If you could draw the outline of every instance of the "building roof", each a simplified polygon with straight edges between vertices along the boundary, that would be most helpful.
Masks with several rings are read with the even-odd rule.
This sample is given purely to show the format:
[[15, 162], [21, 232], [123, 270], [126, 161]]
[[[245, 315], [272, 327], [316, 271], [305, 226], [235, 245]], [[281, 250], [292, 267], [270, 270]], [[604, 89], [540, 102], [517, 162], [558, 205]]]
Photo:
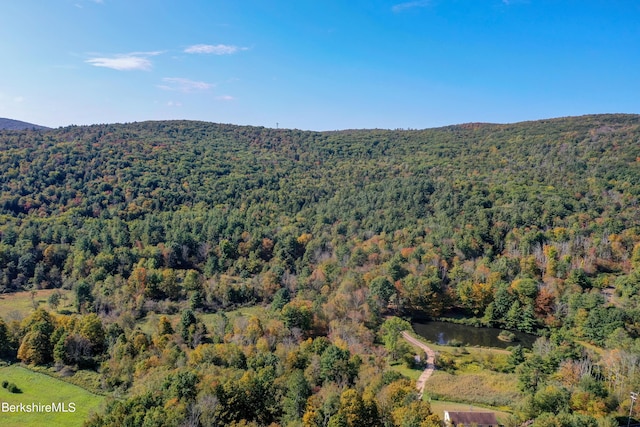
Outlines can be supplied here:
[[465, 426], [478, 425], [490, 425], [497, 426], [498, 424], [497, 420], [494, 413], [490, 412], [459, 412], [447, 411], [448, 413], [450, 422], [456, 424], [464, 424]]

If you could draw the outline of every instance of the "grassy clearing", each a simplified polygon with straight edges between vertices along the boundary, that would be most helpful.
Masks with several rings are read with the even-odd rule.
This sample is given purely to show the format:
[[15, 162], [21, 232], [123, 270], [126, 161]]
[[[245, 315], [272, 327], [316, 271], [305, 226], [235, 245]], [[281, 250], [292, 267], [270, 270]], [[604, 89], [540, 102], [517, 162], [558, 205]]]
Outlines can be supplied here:
[[34, 366], [30, 366], [29, 370], [35, 373], [40, 373], [51, 377], [57, 380], [63, 381], [70, 384], [75, 385], [92, 393], [99, 395], [103, 395], [105, 394], [101, 387], [102, 377], [98, 372], [91, 370], [79, 370], [67, 376], [61, 372], [58, 372], [54, 367]]
[[228, 318], [232, 325], [237, 318], [244, 318], [248, 319], [255, 316], [259, 318], [263, 322], [272, 316], [272, 313], [266, 308], [260, 305], [244, 307], [229, 311], [213, 313], [208, 313], [198, 314], [198, 316], [208, 327], [219, 321], [222, 312]]
[[[257, 304], [256, 306], [244, 307], [229, 311], [219, 311], [215, 313], [204, 313], [196, 312], [197, 318], [204, 323], [211, 333], [213, 329], [212, 326], [219, 321], [221, 314], [225, 315], [231, 324], [238, 318], [249, 318], [255, 316], [263, 320], [270, 318], [272, 314], [268, 309]], [[145, 333], [152, 335], [156, 333], [159, 320], [162, 315], [152, 312], [137, 322], [137, 326]], [[174, 328], [176, 328], [180, 320], [181, 313], [165, 315], [170, 321]]]
[[[505, 371], [507, 367], [510, 351], [502, 349], [479, 347], [458, 347], [438, 345], [417, 337], [426, 343], [436, 354], [436, 369], [458, 374], [475, 373], [483, 371], [499, 373]], [[415, 347], [411, 346], [418, 351], [422, 351]]]
[[508, 367], [508, 362], [509, 352], [498, 352], [488, 349], [451, 348], [451, 347], [436, 353], [436, 365], [440, 368], [452, 373], [473, 373], [485, 370], [497, 372], [505, 372]]
[[[438, 356], [446, 357], [453, 362], [450, 371], [436, 370], [426, 383], [424, 399], [434, 398], [440, 400], [462, 402], [467, 405], [474, 404], [488, 406], [508, 411], [513, 408], [514, 403], [518, 402], [522, 396], [517, 390], [517, 377], [514, 375], [495, 371], [506, 363], [507, 354], [501, 352], [494, 352], [490, 349], [473, 349], [476, 351], [447, 347], [443, 347], [447, 351], [437, 351]], [[403, 364], [390, 367], [415, 381], [423, 371], [406, 368]]]
[[48, 298], [55, 292], [59, 292], [63, 295], [57, 308], [58, 311], [65, 310], [75, 312], [73, 292], [68, 290], [54, 289], [46, 289], [48, 290], [26, 291], [0, 295], [0, 317], [7, 322], [14, 320], [20, 320], [24, 318], [34, 311], [38, 307], [42, 307], [50, 311], [54, 311], [48, 306]]
[[0, 381], [8, 381], [15, 384], [21, 389], [22, 393], [11, 393], [4, 388], [0, 388], [0, 404], [17, 405], [39, 404], [46, 405], [64, 403], [66, 408], [70, 411], [70, 404], [75, 403], [75, 412], [16, 412], [12, 413], [4, 411], [0, 412], [0, 425], [7, 427], [45, 426], [52, 427], [81, 426], [91, 413], [100, 410], [105, 397], [93, 394], [77, 386], [55, 379], [43, 374], [34, 372], [17, 365], [0, 368]]
[[437, 399], [490, 406], [504, 410], [509, 410], [523, 397], [517, 390], [517, 379], [515, 375], [482, 370], [474, 373], [451, 374], [443, 371], [437, 371], [426, 382], [425, 394]]
[[406, 367], [402, 362], [397, 362], [390, 364], [390, 368], [394, 371], [398, 372], [404, 376], [414, 381], [416, 381], [422, 373], [424, 371], [421, 369], [414, 369]]
[[[423, 398], [443, 400], [450, 402], [458, 402], [467, 409], [472, 404], [497, 408], [508, 411], [523, 397], [517, 390], [517, 379], [515, 375], [504, 373], [510, 351], [500, 349], [473, 347], [455, 347], [438, 345], [422, 340], [436, 352], [436, 363], [437, 369], [427, 382]], [[412, 379], [417, 379], [421, 371], [409, 369], [402, 365], [391, 368]]]
[[[269, 312], [267, 308], [260, 305], [252, 305], [254, 306], [243, 307], [233, 310], [225, 312], [225, 315], [230, 318], [237, 316], [247, 317], [256, 316], [261, 317], [265, 315], [265, 312]], [[212, 314], [206, 314], [205, 317]]]

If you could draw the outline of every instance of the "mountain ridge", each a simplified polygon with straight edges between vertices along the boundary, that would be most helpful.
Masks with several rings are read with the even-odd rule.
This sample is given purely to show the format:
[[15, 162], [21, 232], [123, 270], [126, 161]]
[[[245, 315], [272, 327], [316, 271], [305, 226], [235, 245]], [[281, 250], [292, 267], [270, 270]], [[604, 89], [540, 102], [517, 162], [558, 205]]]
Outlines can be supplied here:
[[0, 118], [0, 130], [47, 130], [52, 129], [45, 126], [35, 124], [13, 119], [5, 118]]
[[[321, 130], [290, 128], [272, 128], [267, 126], [246, 124], [227, 123], [197, 119], [162, 119], [136, 120], [128, 122], [94, 123], [78, 125], [73, 124], [59, 127], [57, 129], [99, 127], [100, 126], [123, 126], [158, 123], [170, 124], [187, 123], [209, 125], [234, 126], [241, 128], [270, 129], [284, 131], [292, 131], [328, 134], [375, 131], [396, 131], [400, 132], [423, 131], [457, 128], [466, 129], [472, 129], [492, 127], [504, 127], [531, 124], [541, 124], [565, 121], [581, 121], [613, 119], [618, 120], [622, 118], [632, 119], [640, 117], [638, 113], [595, 113], [582, 115], [553, 117], [509, 122], [467, 122], [447, 124], [422, 128], [350, 128], [326, 130]], [[13, 119], [0, 117], [0, 130], [54, 130], [54, 128]]]

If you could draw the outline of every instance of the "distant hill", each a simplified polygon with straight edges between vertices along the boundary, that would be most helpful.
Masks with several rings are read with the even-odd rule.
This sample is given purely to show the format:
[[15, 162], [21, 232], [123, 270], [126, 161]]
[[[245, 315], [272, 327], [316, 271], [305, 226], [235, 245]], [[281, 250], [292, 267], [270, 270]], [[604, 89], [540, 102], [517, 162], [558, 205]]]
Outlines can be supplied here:
[[5, 118], [0, 118], [0, 129], [7, 130], [46, 130], [51, 128], [21, 121]]
[[[38, 134], [16, 138], [8, 132], [0, 134], [0, 215], [54, 215], [81, 207], [82, 215], [96, 218], [102, 215], [131, 220], [202, 206], [217, 207], [209, 211], [222, 215], [228, 229], [222, 238], [237, 239], [234, 228], [260, 233], [280, 227], [282, 218], [304, 218], [302, 229], [353, 224], [352, 233], [393, 233], [404, 228], [427, 229], [435, 247], [452, 236], [457, 249], [469, 259], [505, 250], [505, 237], [513, 228], [534, 227], [543, 230], [559, 227], [584, 227], [586, 215], [604, 232], [620, 231], [640, 223], [636, 201], [640, 200], [640, 115], [592, 115], [507, 124], [464, 124], [424, 130], [348, 130], [336, 132], [315, 132], [187, 121], [163, 121], [66, 127], [46, 131], [48, 143], [44, 146]], [[22, 162], [31, 167], [16, 174]]]

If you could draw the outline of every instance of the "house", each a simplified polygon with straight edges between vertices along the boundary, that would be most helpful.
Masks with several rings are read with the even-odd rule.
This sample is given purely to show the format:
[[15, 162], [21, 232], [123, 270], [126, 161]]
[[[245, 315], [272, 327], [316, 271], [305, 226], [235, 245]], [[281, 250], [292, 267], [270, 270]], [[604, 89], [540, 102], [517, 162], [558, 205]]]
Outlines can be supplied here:
[[444, 424], [448, 427], [456, 427], [460, 426], [469, 427], [499, 427], [495, 414], [492, 412], [464, 412], [444, 411]]

